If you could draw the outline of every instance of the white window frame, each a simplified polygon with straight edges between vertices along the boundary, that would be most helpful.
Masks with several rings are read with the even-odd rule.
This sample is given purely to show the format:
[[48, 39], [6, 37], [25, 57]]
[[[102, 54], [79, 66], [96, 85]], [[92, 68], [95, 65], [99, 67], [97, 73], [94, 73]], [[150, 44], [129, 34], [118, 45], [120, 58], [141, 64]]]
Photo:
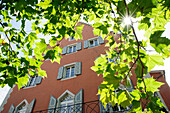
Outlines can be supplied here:
[[[72, 105], [74, 105], [74, 97], [75, 95], [68, 90], [67, 90], [58, 98], [58, 102], [59, 104], [57, 104], [57, 108], [58, 108], [62, 105], [61, 104], [67, 104], [72, 103]], [[66, 95], [68, 95], [72, 97], [73, 99], [73, 100], [65, 101], [66, 102], [61, 102], [63, 98], [65, 98]], [[67, 108], [66, 106], [68, 105], [64, 106]]]
[[[76, 76], [75, 75], [75, 65], [72, 65], [64, 67], [66, 68], [66, 79], [69, 78]], [[74, 74], [72, 76], [72, 68], [74, 68]], [[67, 69], [69, 69], [69, 74], [67, 78], [67, 75]]]
[[[65, 73], [64, 71], [65, 75], [67, 72], [67, 68], [69, 67], [73, 67], [74, 65], [74, 76], [71, 77], [70, 75], [68, 78], [63, 78], [60, 80], [65, 80], [69, 79], [74, 78], [76, 77], [75, 72], [75, 63], [71, 63], [71, 64], [64, 65], [64, 69]], [[70, 71], [71, 73], [71, 70]]]
[[[76, 48], [76, 44], [72, 44], [74, 45], [69, 45], [67, 49], [67, 54], [69, 54], [77, 52]], [[75, 51], [73, 51], [74, 49], [75, 46]], [[70, 49], [71, 47], [71, 51], [70, 53]]]
[[14, 113], [17, 113], [18, 112], [18, 108], [24, 103], [26, 104], [25, 107], [26, 108], [25, 111], [25, 113], [27, 109], [29, 104], [28, 103], [26, 99], [24, 99], [21, 103], [17, 105]]
[[[31, 88], [36, 86], [36, 83], [35, 83], [38, 76], [33, 76], [29, 75], [29, 79], [31, 77], [32, 78], [30, 82], [30, 80], [26, 83], [31, 82], [28, 87], [27, 85], [22, 87], [24, 88], [23, 89]], [[33, 85], [30, 84], [34, 83], [33, 84]]]
[[[62, 102], [60, 104], [61, 109], [62, 109], [61, 105], [65, 105], [63, 106], [65, 110], [66, 109], [66, 111], [64, 113], [67, 113], [67, 110], [70, 106], [69, 104], [71, 104], [72, 107], [75, 107], [73, 106], [74, 105], [74, 99], [69, 101]], [[74, 109], [74, 108], [73, 109]], [[60, 111], [61, 112], [61, 111]], [[62, 113], [63, 113], [63, 112]]]
[[[96, 38], [92, 38], [88, 40], [89, 49], [90, 48], [95, 47], [100, 45], [99, 42], [98, 37], [94, 37]], [[93, 46], [91, 46], [90, 42], [92, 41], [93, 42]], [[97, 40], [97, 45], [95, 45], [95, 42], [93, 41]]]

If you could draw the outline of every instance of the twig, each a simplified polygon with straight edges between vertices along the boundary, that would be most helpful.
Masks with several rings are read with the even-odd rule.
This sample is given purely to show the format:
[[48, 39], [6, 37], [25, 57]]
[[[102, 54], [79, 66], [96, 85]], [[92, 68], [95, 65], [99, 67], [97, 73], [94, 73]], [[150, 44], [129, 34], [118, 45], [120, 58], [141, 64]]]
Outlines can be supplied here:
[[[5, 35], [7, 38], [9, 42], [9, 45], [11, 50], [11, 55], [14, 50], [12, 48], [11, 44], [10, 43], [11, 43], [6, 31], [4, 31]], [[5, 28], [5, 27], [2, 23], [1, 21], [0, 23], [3, 28]], [[14, 53], [16, 56], [15, 52]]]

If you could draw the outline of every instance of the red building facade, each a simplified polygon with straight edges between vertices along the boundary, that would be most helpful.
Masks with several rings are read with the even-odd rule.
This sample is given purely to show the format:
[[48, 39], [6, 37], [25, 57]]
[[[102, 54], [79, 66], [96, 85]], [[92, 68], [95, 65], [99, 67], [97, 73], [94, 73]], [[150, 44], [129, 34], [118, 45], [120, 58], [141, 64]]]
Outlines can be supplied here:
[[[98, 87], [103, 80], [102, 76], [98, 76], [95, 72], [90, 69], [94, 64], [94, 60], [102, 54], [105, 54], [106, 47], [105, 46], [106, 41], [102, 40], [102, 38], [93, 34], [93, 29], [90, 25], [84, 24], [83, 33], [82, 31], [83, 40], [74, 40], [74, 38], [67, 39], [63, 39], [60, 45], [63, 49], [61, 62], [60, 64], [56, 63], [57, 62], [52, 63], [48, 60], [44, 61], [43, 66], [42, 64], [42, 69], [46, 70], [47, 74], [47, 78], [42, 79], [38, 77], [36, 78], [32, 78], [27, 86], [18, 90], [16, 85], [9, 93], [1, 107], [1, 113], [25, 113], [40, 111], [51, 113], [57, 112], [61, 112], [63, 109], [63, 113], [68, 113], [75, 112], [84, 113], [93, 109], [96, 112], [102, 112], [98, 101], [94, 108], [90, 108], [85, 109], [85, 105], [78, 103], [87, 103], [87, 102], [99, 100], [97, 93]], [[166, 107], [170, 109], [170, 97], [167, 95], [170, 94], [170, 90], [163, 76], [156, 80], [164, 82], [166, 84], [162, 86], [160, 91], [161, 97], [166, 105]], [[148, 75], [156, 77], [161, 75], [161, 71], [159, 72], [153, 72]], [[135, 74], [131, 77], [134, 87], [136, 84]], [[119, 37], [121, 35], [115, 35], [115, 37]], [[52, 108], [60, 108], [56, 110], [56, 111]], [[84, 23], [78, 23], [79, 26]], [[61, 108], [66, 105], [68, 107]], [[169, 89], [166, 95], [165, 92]]]

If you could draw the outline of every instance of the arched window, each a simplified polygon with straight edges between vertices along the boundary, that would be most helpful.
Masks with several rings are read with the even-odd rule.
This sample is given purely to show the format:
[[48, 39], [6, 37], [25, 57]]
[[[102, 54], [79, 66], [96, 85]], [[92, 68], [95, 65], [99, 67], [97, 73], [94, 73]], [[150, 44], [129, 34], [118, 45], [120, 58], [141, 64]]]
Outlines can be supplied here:
[[20, 104], [16, 106], [16, 109], [15, 106], [12, 104], [8, 112], [9, 113], [31, 113], [33, 109], [35, 102], [36, 99], [34, 98], [29, 104], [25, 98]]
[[79, 113], [83, 112], [83, 89], [81, 89], [78, 93], [74, 95], [74, 94], [67, 90], [57, 99], [52, 95], [51, 95], [48, 108], [48, 112], [46, 113], [54, 113], [52, 112], [61, 113], [70, 113], [77, 112], [75, 113], [81, 112]]
[[60, 113], [72, 113], [74, 109], [74, 94], [67, 90], [58, 98], [59, 102], [58, 107], [62, 108], [60, 109]]

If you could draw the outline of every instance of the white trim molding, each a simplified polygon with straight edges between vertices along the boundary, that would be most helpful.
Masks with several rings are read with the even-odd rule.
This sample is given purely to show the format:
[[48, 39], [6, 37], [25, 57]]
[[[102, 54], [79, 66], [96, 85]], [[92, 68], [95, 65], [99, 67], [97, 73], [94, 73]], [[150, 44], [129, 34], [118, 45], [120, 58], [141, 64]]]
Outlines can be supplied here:
[[4, 108], [3, 109], [4, 105], [7, 103], [8, 97], [9, 99], [11, 92], [12, 94], [13, 89], [11, 88], [10, 88], [7, 94], [0, 107], [0, 113]]

